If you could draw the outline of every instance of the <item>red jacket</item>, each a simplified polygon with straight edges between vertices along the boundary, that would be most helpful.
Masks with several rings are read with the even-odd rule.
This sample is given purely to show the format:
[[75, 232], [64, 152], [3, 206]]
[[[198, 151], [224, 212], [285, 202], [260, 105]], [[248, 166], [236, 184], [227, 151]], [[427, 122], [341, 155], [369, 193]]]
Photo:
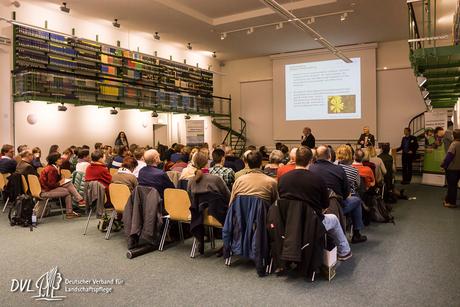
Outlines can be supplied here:
[[112, 177], [106, 165], [92, 162], [86, 169], [85, 180], [86, 181], [97, 181], [104, 185], [106, 189], [106, 191], [108, 191], [108, 187], [112, 181]]
[[47, 165], [42, 171], [39, 178], [40, 184], [42, 188], [42, 190], [47, 192], [56, 188], [60, 186], [61, 175], [59, 174], [58, 170], [55, 166], [51, 165]]

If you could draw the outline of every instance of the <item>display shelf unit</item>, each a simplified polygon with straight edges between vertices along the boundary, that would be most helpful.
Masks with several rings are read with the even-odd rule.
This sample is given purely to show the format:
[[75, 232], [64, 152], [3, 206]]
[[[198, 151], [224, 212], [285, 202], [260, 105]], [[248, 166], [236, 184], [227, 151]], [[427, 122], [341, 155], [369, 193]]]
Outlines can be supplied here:
[[14, 51], [13, 86], [14, 101], [41, 100], [52, 102], [127, 108], [139, 108], [159, 111], [188, 113], [230, 117], [231, 99], [213, 96], [213, 72], [188, 65], [84, 39], [20, 25], [14, 25], [13, 46]]

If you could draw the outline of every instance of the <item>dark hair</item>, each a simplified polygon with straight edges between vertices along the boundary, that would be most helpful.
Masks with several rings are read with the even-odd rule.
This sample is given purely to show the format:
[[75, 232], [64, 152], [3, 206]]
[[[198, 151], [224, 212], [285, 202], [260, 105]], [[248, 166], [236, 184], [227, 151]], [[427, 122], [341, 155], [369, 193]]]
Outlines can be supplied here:
[[1, 149], [1, 154], [3, 155], [7, 153], [12, 149], [14, 148], [13, 146], [8, 144], [4, 144]]
[[284, 153], [282, 154], [287, 154], [289, 152], [289, 148], [285, 145], [281, 145], [281, 146], [280, 150]]
[[32, 149], [32, 152], [33, 154], [37, 153], [41, 153], [41, 151], [39, 147], [35, 147]]
[[247, 148], [247, 150], [257, 150], [256, 146], [252, 145], [249, 145]]
[[19, 145], [17, 148], [18, 154], [19, 154], [27, 148], [27, 145]]
[[335, 162], [336, 158], [336, 154], [335, 151], [331, 145], [328, 145], [329, 150], [331, 158], [331, 162]]
[[311, 149], [308, 149], [310, 148], [303, 146], [301, 146], [297, 149], [296, 154], [296, 165], [303, 167], [306, 167], [310, 162], [313, 156]]
[[438, 126], [438, 128], [437, 126], [434, 130], [434, 135], [436, 135], [439, 131], [443, 131], [445, 129], [443, 128]]
[[262, 163], [262, 156], [260, 152], [256, 151], [250, 151], [252, 152], [248, 153], [246, 158], [247, 160], [248, 165], [250, 169], [256, 169], [261, 167]]
[[[409, 127], [405, 127], [404, 129], [409, 131], [410, 134], [411, 132], [411, 128]], [[441, 129], [442, 129], [442, 128], [441, 127]]]
[[46, 159], [49, 165], [55, 165], [57, 161], [61, 158], [61, 154], [58, 152], [53, 152], [49, 154]]
[[80, 159], [82, 159], [88, 156], [89, 156], [90, 153], [88, 149], [80, 149], [79, 151], [78, 149], [77, 157]]
[[454, 129], [453, 134], [454, 139], [456, 140], [460, 140], [460, 129]]
[[381, 145], [382, 153], [388, 154], [390, 151], [390, 143], [384, 143]]
[[97, 150], [101, 149], [102, 145], [102, 143], [98, 142], [97, 143], [96, 142], [94, 146], [95, 150]]
[[113, 151], [117, 154], [115, 155], [122, 156], [125, 151], [125, 146], [123, 145], [115, 145], [115, 146]]
[[357, 149], [355, 152], [354, 156], [354, 160], [359, 163], [362, 163], [364, 159], [365, 154], [363, 150], [361, 149]]
[[133, 170], [137, 167], [138, 163], [136, 159], [132, 157], [126, 157], [123, 159], [122, 166], [123, 167], [132, 170]]
[[101, 150], [98, 150], [94, 151], [91, 155], [91, 160], [94, 162], [96, 162], [100, 160], [104, 155], [102, 151]]
[[142, 159], [143, 156], [145, 151], [144, 150], [144, 149], [138, 147], [138, 148], [135, 149], [133, 153], [135, 159], [138, 160]]
[[57, 152], [57, 150], [59, 147], [58, 145], [54, 144], [55, 145], [51, 145], [49, 150], [49, 154], [54, 153], [52, 152]]
[[80, 148], [84, 149], [88, 149], [88, 150], [91, 148], [87, 145], [82, 145], [82, 147]]
[[220, 163], [225, 156], [225, 151], [219, 148], [217, 149], [215, 149], [212, 153], [212, 157], [214, 162], [216, 163]]

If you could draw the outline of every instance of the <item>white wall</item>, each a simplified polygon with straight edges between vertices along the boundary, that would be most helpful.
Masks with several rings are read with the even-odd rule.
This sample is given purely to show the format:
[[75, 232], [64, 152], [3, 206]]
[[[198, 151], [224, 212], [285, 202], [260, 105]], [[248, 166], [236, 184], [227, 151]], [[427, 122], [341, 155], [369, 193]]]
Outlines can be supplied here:
[[[390, 142], [395, 146], [400, 140], [403, 129], [414, 115], [424, 111], [425, 107], [412, 71], [410, 67], [408, 43], [404, 41], [378, 43], [377, 52], [377, 133], [379, 141]], [[237, 124], [236, 120], [242, 113], [240, 84], [243, 82], [272, 79], [273, 75], [272, 68], [272, 62], [268, 56], [226, 62], [222, 70], [225, 75], [222, 78], [222, 92], [229, 92], [232, 96], [232, 105], [234, 124]], [[266, 121], [272, 114], [269, 106], [265, 105], [256, 112], [244, 114], [247, 121]], [[251, 143], [257, 146], [266, 145], [273, 146], [273, 137], [271, 145], [266, 143], [266, 131], [258, 131], [259, 138], [251, 139]], [[321, 141], [321, 131], [314, 131], [316, 138]], [[354, 140], [359, 135], [350, 135], [349, 140]]]
[[[118, 131], [126, 130], [130, 142], [144, 145], [153, 143], [152, 120], [149, 112], [141, 112], [137, 110], [121, 111], [118, 116], [111, 116], [108, 109], [96, 109], [89, 107], [81, 107], [75, 108], [70, 106], [67, 112], [56, 112], [57, 106], [38, 103], [21, 103], [16, 108], [16, 116], [13, 115], [13, 108], [11, 88], [12, 46], [0, 46], [0, 83], [2, 87], [0, 94], [0, 115], [1, 143], [37, 145], [46, 148], [52, 143], [56, 143], [63, 147], [73, 144], [91, 144], [97, 141], [112, 144]], [[219, 71], [220, 67], [218, 61], [212, 57], [210, 52], [202, 50], [187, 51], [183, 44], [172, 42], [154, 40], [151, 33], [146, 33], [114, 28], [109, 20], [88, 19], [84, 16], [79, 16], [73, 12], [66, 14], [59, 11], [58, 4], [45, 3], [37, 5], [21, 1], [21, 8], [14, 8], [9, 1], [1, 1], [0, 6], [0, 17], [10, 19], [12, 10], [16, 11], [17, 21], [43, 28], [47, 19], [48, 29], [70, 34], [74, 27], [77, 36], [94, 40], [99, 36], [99, 42], [115, 45], [120, 40], [121, 47], [142, 52], [148, 54], [153, 54], [156, 50], [158, 56], [169, 59], [171, 55], [174, 61], [182, 62], [185, 58], [188, 64], [205, 68], [212, 64], [212, 70]], [[170, 144], [176, 141], [172, 136], [178, 136], [185, 141], [185, 124], [180, 126], [179, 133], [171, 134], [174, 116], [165, 114], [163, 118], [168, 126], [167, 131], [168, 140], [164, 141], [165, 129], [159, 128], [159, 134], [156, 141]], [[208, 119], [206, 139], [210, 143], [218, 143], [222, 140], [220, 130], [214, 128]], [[0, 20], [0, 36], [12, 37], [12, 28], [10, 24]], [[24, 123], [28, 113], [39, 114], [38, 118], [39, 122], [33, 126]], [[223, 95], [220, 91], [221, 85], [220, 76], [214, 74], [215, 95]], [[147, 128], [142, 127], [143, 120], [149, 124]], [[17, 121], [13, 130], [13, 120], [15, 116]], [[77, 136], [79, 131], [85, 131], [81, 136]], [[96, 130], [95, 134], [89, 133], [91, 129]], [[52, 123], [45, 123], [45, 119]], [[85, 127], [89, 123], [92, 127]], [[85, 118], [76, 118], [81, 116]]]

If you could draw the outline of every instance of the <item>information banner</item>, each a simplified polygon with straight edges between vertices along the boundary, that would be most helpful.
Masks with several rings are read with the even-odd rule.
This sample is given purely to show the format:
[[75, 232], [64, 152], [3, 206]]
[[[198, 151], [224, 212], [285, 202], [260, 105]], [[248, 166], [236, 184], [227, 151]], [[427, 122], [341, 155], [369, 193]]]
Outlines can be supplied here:
[[423, 172], [424, 172], [422, 182], [426, 184], [444, 186], [444, 171], [440, 166], [445, 156], [446, 152], [442, 139], [444, 135], [435, 135], [434, 131], [438, 126], [446, 130], [447, 128], [447, 117], [448, 115], [446, 110], [435, 110], [437, 111], [425, 112], [425, 148]]
[[199, 145], [204, 143], [204, 120], [187, 120], [186, 123], [186, 141], [187, 145]]

